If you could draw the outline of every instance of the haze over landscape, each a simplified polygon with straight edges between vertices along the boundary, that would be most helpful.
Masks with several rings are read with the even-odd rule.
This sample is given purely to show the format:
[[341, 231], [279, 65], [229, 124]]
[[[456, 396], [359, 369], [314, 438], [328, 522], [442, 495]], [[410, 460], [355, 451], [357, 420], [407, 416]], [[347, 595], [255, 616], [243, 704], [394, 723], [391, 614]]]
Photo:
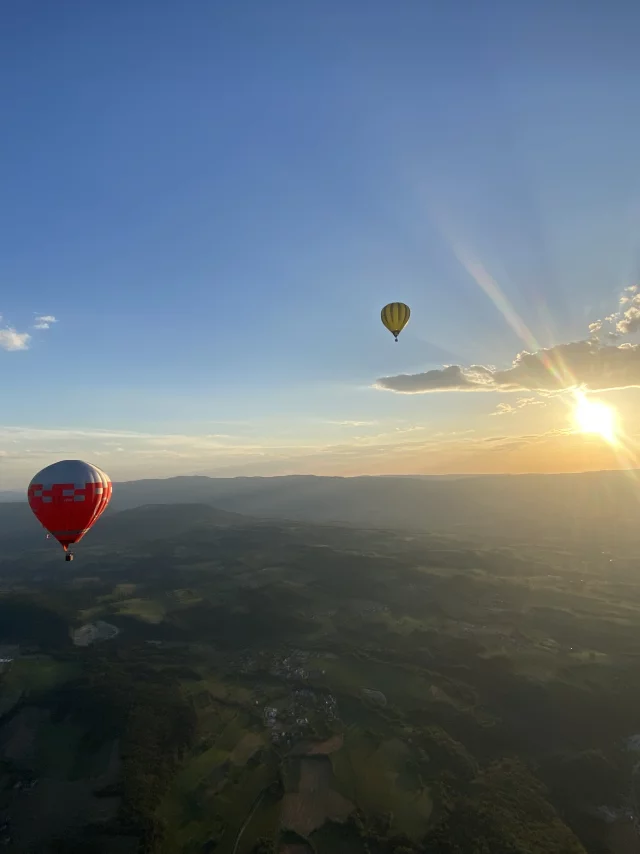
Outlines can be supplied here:
[[[0, 849], [25, 854], [637, 854], [640, 844], [640, 434], [636, 417], [640, 400], [640, 200], [637, 38], [640, 11], [628, 4], [471, 2], [292, 0], [211, 3], [8, 0], [0, 10], [0, 380]], [[411, 309], [407, 327], [395, 331], [382, 308], [399, 301]]]

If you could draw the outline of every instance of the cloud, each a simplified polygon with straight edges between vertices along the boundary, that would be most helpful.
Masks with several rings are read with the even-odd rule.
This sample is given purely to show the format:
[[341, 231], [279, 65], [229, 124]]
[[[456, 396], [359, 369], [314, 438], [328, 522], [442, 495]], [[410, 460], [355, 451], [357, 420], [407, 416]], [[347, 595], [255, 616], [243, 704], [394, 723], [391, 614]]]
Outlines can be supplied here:
[[[143, 443], [152, 447], [159, 446], [188, 446], [197, 449], [214, 449], [230, 447], [227, 441], [235, 438], [226, 434], [206, 434], [194, 435], [173, 433], [165, 434], [118, 430], [57, 428], [41, 428], [25, 426], [0, 426], [0, 441], [7, 440], [19, 442], [29, 441], [66, 442], [101, 441], [105, 447], [118, 447], [125, 441], [135, 444]], [[237, 447], [253, 447], [245, 443]]]
[[640, 295], [637, 295], [632, 298], [630, 307], [623, 312], [621, 318], [616, 324], [616, 331], [622, 335], [632, 334], [640, 330]]
[[33, 328], [40, 330], [49, 329], [51, 325], [58, 322], [54, 315], [39, 315], [35, 317], [35, 322]]
[[493, 373], [490, 368], [476, 366], [466, 369], [456, 365], [452, 365], [413, 375], [400, 375], [389, 377], [384, 377], [377, 380], [376, 387], [383, 389], [405, 394], [455, 390], [459, 391], [476, 390], [492, 390], [493, 382]]
[[327, 423], [336, 426], [352, 427], [373, 426], [377, 424], [377, 421], [361, 420], [342, 420], [334, 421], [332, 420], [325, 423]]
[[[610, 341], [625, 335], [634, 334], [640, 330], [640, 294], [638, 285], [633, 285], [624, 289], [620, 298], [618, 311], [607, 316], [602, 320], [598, 320], [588, 325], [590, 334], [594, 338], [604, 337]], [[606, 331], [600, 336], [605, 324], [615, 327]]]
[[236, 437], [224, 437], [201, 434], [148, 432], [112, 429], [74, 429], [30, 426], [0, 425], [0, 452], [3, 468], [1, 489], [23, 488], [34, 472], [57, 459], [77, 457], [98, 462], [115, 481], [128, 481], [143, 477], [162, 477], [190, 474], [215, 473], [226, 476], [249, 474], [294, 474], [311, 473], [352, 474], [410, 472], [412, 466], [439, 465], [441, 451], [446, 451], [446, 459], [484, 447], [483, 443], [467, 435], [474, 431], [431, 433], [421, 425], [408, 424], [383, 433], [316, 442], [296, 440], [288, 443], [279, 436], [266, 437], [260, 443]]
[[534, 406], [547, 406], [546, 402], [536, 397], [522, 397], [517, 399], [514, 407], [512, 404], [503, 402], [498, 404], [495, 412], [489, 414], [493, 416], [498, 415], [514, 414], [525, 407]]
[[470, 367], [450, 366], [417, 374], [385, 377], [378, 379], [375, 388], [405, 394], [417, 394], [441, 391], [519, 391], [530, 390], [552, 392], [581, 387], [591, 390], [601, 390], [640, 387], [640, 352], [637, 345], [604, 346], [592, 339], [554, 346], [531, 353], [524, 351], [517, 355], [510, 368], [502, 370], [476, 365]]
[[155, 433], [124, 430], [94, 429], [41, 428], [34, 426], [0, 425], [0, 449], [3, 453], [4, 470], [2, 488], [9, 488], [16, 484], [21, 486], [39, 469], [57, 459], [69, 458], [98, 459], [111, 476], [119, 480], [193, 473], [207, 463], [214, 465], [243, 463], [266, 456], [281, 459], [294, 453], [301, 455], [315, 452], [318, 446], [293, 442], [288, 446], [274, 438], [261, 443], [219, 434]]
[[359, 439], [353, 438], [336, 442], [285, 444], [278, 436], [259, 444], [241, 444], [238, 439], [225, 441], [204, 435], [136, 433], [132, 431], [44, 429], [29, 427], [0, 426], [0, 453], [2, 469], [2, 490], [25, 488], [34, 472], [57, 459], [75, 457], [96, 461], [117, 482], [179, 475], [204, 474], [223, 476], [309, 474], [340, 476], [387, 474], [460, 474], [538, 471], [566, 471], [617, 467], [610, 448], [598, 437], [582, 436], [571, 431], [555, 430], [538, 435], [478, 436], [471, 430], [422, 434], [417, 430], [407, 430], [407, 435], [395, 432]]
[[13, 327], [0, 328], [0, 348], [9, 351], [13, 351], [28, 350], [31, 338], [30, 334], [25, 332], [19, 332]]
[[[14, 326], [0, 326], [0, 349], [7, 351], [23, 351], [29, 349], [32, 336], [27, 332], [19, 332]], [[35, 319], [34, 329], [41, 330], [48, 329], [52, 323], [56, 323], [57, 319], [51, 315], [38, 315]], [[2, 316], [0, 316], [0, 324], [2, 324]]]
[[498, 415], [513, 414], [518, 410], [511, 405], [507, 403], [499, 403], [497, 407], [495, 412], [490, 414], [494, 416]]

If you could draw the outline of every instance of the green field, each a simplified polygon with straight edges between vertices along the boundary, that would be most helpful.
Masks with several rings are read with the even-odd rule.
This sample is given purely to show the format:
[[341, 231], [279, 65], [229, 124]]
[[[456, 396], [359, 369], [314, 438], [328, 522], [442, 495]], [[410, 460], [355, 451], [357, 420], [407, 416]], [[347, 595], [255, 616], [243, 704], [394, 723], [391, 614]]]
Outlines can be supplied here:
[[388, 740], [378, 745], [353, 726], [347, 733], [343, 749], [332, 755], [331, 759], [338, 788], [351, 801], [358, 804], [369, 818], [386, 811], [393, 813], [392, 827], [417, 841], [424, 836], [428, 827], [433, 804], [428, 791], [411, 765], [412, 753], [410, 747], [397, 739]]
[[3, 679], [3, 691], [5, 685], [11, 689], [17, 687], [26, 692], [45, 692], [73, 678], [79, 673], [80, 669], [75, 663], [59, 661], [47, 656], [39, 655], [35, 657], [23, 657], [14, 661], [8, 673]]
[[166, 610], [163, 604], [159, 601], [155, 599], [135, 598], [118, 602], [116, 612], [118, 614], [136, 617], [148, 623], [155, 624], [160, 623], [165, 616]]

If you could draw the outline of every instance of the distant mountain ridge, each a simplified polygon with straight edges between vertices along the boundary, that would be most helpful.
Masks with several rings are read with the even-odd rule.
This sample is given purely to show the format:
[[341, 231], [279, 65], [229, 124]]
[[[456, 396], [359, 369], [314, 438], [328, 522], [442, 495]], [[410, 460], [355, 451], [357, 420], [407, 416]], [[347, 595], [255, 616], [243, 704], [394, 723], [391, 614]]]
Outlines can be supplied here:
[[[634, 472], [605, 471], [576, 474], [444, 477], [355, 477], [351, 478], [306, 476], [216, 478], [197, 476], [115, 483], [113, 502], [100, 524], [114, 524], [118, 512], [150, 505], [208, 505], [219, 514], [240, 514], [258, 519], [286, 520], [323, 524], [338, 523], [364, 528], [385, 528], [417, 532], [470, 533], [476, 536], [569, 538], [594, 542], [614, 538], [640, 548], [640, 481]], [[16, 504], [0, 502], [0, 536], [18, 530], [27, 522], [35, 525], [25, 499]], [[159, 508], [148, 513], [150, 530], [162, 526]], [[230, 516], [226, 521], [231, 525], [240, 522]]]

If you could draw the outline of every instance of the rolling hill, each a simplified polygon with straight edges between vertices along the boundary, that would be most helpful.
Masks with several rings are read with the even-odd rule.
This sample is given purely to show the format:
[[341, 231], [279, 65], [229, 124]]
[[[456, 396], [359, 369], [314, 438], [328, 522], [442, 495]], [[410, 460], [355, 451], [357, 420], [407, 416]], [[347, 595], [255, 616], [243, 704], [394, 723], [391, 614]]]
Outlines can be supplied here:
[[[399, 477], [359, 477], [349, 478], [302, 476], [236, 478], [182, 477], [117, 483], [104, 523], [119, 512], [147, 505], [184, 504], [207, 504], [222, 511], [254, 517], [421, 532], [466, 534], [497, 539], [539, 539], [588, 544], [605, 550], [613, 545], [632, 550], [640, 546], [640, 528], [637, 524], [640, 489], [634, 472], [593, 472], [576, 474], [461, 477], [457, 478]], [[34, 527], [27, 503], [0, 503], [0, 535], [21, 533]]]
[[281, 518], [318, 523], [338, 523], [359, 526], [423, 532], [464, 533], [492, 537], [553, 538], [557, 540], [588, 541], [606, 546], [610, 540], [633, 548], [640, 545], [640, 529], [637, 525], [640, 489], [633, 472], [590, 472], [577, 474], [466, 477], [449, 479], [396, 477], [363, 477], [347, 478], [301, 476], [262, 478], [233, 478], [181, 477], [162, 480], [145, 480], [118, 484], [114, 493], [113, 510], [125, 509], [149, 503], [205, 502], [225, 510], [263, 518]]

